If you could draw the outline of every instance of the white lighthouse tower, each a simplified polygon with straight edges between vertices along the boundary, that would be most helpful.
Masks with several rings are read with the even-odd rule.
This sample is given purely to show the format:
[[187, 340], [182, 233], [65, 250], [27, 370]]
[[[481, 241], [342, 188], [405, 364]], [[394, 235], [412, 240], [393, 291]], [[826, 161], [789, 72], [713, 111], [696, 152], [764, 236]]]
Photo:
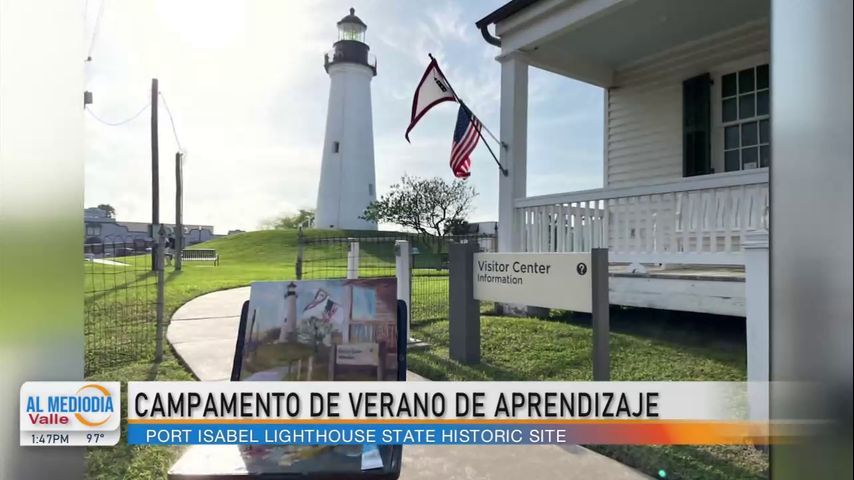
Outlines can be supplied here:
[[370, 83], [376, 72], [376, 62], [369, 58], [369, 47], [364, 41], [367, 27], [351, 7], [350, 13], [338, 22], [338, 39], [333, 46], [333, 50], [325, 55], [324, 66], [331, 79], [315, 224], [317, 228], [330, 229], [377, 230], [376, 224], [360, 218], [368, 204], [376, 199], [372, 114]]

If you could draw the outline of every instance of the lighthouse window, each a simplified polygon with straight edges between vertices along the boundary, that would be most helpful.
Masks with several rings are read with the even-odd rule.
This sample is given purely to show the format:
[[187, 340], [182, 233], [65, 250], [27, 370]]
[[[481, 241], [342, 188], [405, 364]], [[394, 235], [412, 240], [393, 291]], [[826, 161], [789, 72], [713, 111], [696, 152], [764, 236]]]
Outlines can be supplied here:
[[370, 183], [368, 185], [369, 195], [374, 195], [374, 184]]
[[340, 38], [344, 40], [348, 40], [359, 41], [364, 43], [364, 32], [353, 29], [351, 30], [343, 29], [340, 34]]
[[339, 153], [340, 145], [341, 144], [337, 141], [336, 141], [334, 142], [333, 143], [333, 153]]

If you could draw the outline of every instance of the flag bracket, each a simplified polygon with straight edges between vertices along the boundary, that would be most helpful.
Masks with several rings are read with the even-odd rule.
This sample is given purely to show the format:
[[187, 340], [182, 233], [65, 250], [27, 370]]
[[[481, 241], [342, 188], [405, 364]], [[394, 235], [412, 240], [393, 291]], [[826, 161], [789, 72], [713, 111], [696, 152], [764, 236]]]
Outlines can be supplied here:
[[[481, 128], [476, 128], [479, 137], [493, 158], [503, 176], [508, 176], [509, 172], [501, 163], [489, 144], [484, 137], [481, 131]], [[466, 111], [471, 118], [478, 118], [463, 101], [457, 97], [458, 102]], [[505, 150], [508, 148], [506, 144], [497, 139], [496, 140]], [[478, 122], [484, 129], [482, 122]]]

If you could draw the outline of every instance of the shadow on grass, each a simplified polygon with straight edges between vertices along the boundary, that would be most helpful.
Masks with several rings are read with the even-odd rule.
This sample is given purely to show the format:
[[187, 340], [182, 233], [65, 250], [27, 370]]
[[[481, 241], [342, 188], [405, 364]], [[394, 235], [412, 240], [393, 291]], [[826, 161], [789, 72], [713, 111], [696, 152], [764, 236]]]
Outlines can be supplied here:
[[173, 269], [166, 275], [165, 282], [167, 282], [168, 283], [180, 277], [183, 272], [178, 270]]
[[434, 381], [452, 380], [452, 373], [460, 378], [489, 381], [494, 380], [511, 380], [520, 378], [521, 374], [484, 361], [476, 364], [464, 364], [451, 359], [443, 355], [438, 355], [429, 350], [420, 350], [412, 353], [409, 359], [408, 368]]
[[[744, 317], [738, 317], [698, 313], [612, 306], [610, 313], [610, 332], [649, 340], [684, 349], [702, 348], [705, 355], [711, 354], [715, 359], [731, 361], [733, 356], [746, 358], [746, 323]], [[587, 329], [591, 329], [591, 314], [553, 310], [544, 321], [552, 321], [570, 324]]]
[[[108, 282], [102, 282], [105, 286], [100, 290], [96, 290], [84, 291], [84, 300], [87, 302], [96, 302], [109, 295], [116, 294], [124, 290], [135, 289], [156, 286], [156, 279], [152, 278], [154, 276], [154, 272], [149, 271], [138, 275], [123, 282], [113, 282], [110, 286], [106, 286]], [[94, 276], [91, 276], [93, 288], [94, 288]]]
[[753, 447], [741, 445], [729, 446], [720, 445], [702, 446], [676, 445], [671, 446], [641, 445], [591, 445], [586, 447], [596, 452], [607, 456], [627, 465], [648, 473], [663, 471], [668, 479], [715, 480], [746, 479], [755, 480], [763, 480], [768, 478], [767, 456]]
[[447, 314], [436, 314], [436, 316], [413, 318], [411, 322], [411, 326], [415, 329], [420, 328], [426, 328], [436, 323], [448, 321]]

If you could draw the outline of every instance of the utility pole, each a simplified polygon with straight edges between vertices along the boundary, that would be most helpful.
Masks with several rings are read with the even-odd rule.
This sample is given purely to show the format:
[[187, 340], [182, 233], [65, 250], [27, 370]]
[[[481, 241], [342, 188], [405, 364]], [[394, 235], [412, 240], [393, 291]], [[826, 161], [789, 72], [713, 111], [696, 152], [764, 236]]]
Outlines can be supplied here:
[[176, 203], [175, 210], [176, 214], [174, 238], [175, 244], [174, 250], [175, 260], [175, 270], [180, 271], [182, 267], [182, 254], [184, 238], [183, 237], [183, 176], [182, 172], [183, 152], [176, 152], [175, 161], [176, 189]]
[[[152, 239], [156, 243], [159, 230], [159, 153], [158, 126], [158, 80], [154, 77], [151, 84], [151, 97], [150, 101], [151, 115], [151, 159], [152, 165], [151, 169], [152, 175], [152, 216], [151, 233]], [[156, 271], [157, 267], [158, 256], [156, 245], [152, 249], [152, 271]]]
[[161, 362], [163, 353], [163, 330], [165, 298], [164, 263], [164, 247], [165, 229], [159, 220], [159, 154], [158, 131], [158, 109], [159, 97], [158, 80], [154, 78], [151, 85], [151, 145], [152, 167], [152, 224], [151, 229], [154, 242], [152, 250], [152, 269], [156, 275], [156, 315], [155, 362]]

